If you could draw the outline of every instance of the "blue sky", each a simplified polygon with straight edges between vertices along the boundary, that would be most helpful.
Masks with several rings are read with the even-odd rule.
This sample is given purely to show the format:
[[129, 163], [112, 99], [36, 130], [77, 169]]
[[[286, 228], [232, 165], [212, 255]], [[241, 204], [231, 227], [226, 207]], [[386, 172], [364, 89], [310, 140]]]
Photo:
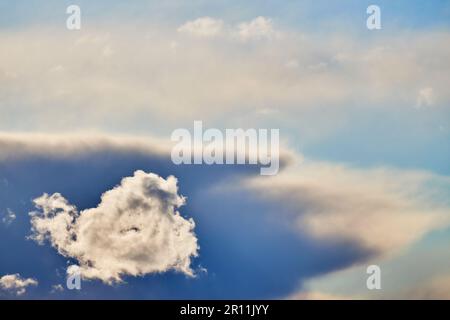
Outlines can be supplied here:
[[[139, 299], [213, 298], [419, 298], [427, 297], [450, 298], [450, 276], [444, 267], [450, 263], [446, 250], [450, 241], [450, 146], [450, 96], [447, 89], [450, 71], [450, 3], [446, 1], [161, 1], [77, 1], [82, 11], [82, 30], [70, 31], [65, 28], [66, 8], [72, 1], [0, 1], [0, 169], [0, 298], [114, 298]], [[102, 214], [102, 193], [126, 187], [120, 182], [138, 169], [168, 179], [171, 174], [179, 180], [177, 194], [186, 196], [186, 204], [179, 209], [182, 219], [195, 221], [194, 233], [199, 245], [198, 256], [189, 256], [194, 278], [170, 265], [160, 272], [150, 270], [125, 243], [118, 245], [126, 258], [120, 255], [107, 265], [108, 255], [86, 263], [81, 291], [65, 289], [66, 268], [71, 264], [83, 264], [83, 256], [89, 256], [99, 248], [88, 240], [81, 250], [56, 245], [56, 234], [50, 234], [41, 246], [31, 238], [33, 200], [45, 194], [59, 193], [85, 217], [87, 212]], [[296, 160], [283, 162], [281, 173], [274, 177], [262, 177], [255, 166], [175, 166], [169, 158], [170, 133], [177, 128], [193, 129], [193, 120], [202, 120], [207, 128], [279, 128], [283, 148]], [[382, 291], [367, 291], [365, 267], [377, 263], [386, 275]], [[370, 31], [366, 28], [366, 7], [374, 3], [381, 7], [382, 30]], [[14, 275], [37, 280], [38, 284], [25, 286], [26, 293], [2, 285], [1, 276]], [[108, 283], [106, 273], [121, 270], [121, 283]], [[408, 265], [427, 256], [433, 263], [422, 263], [412, 269]], [[143, 253], [149, 263], [166, 258]]]
[[[283, 25], [293, 28], [322, 31], [331, 24], [338, 26], [350, 28], [365, 22], [365, 17], [359, 13], [364, 10], [374, 1], [324, 1], [304, 1], [285, 1], [280, 5], [278, 1], [248, 1], [244, 4], [238, 1], [196, 1], [189, 3], [182, 1], [171, 1], [162, 3], [158, 1], [137, 1], [132, 5], [118, 1], [79, 1], [75, 3], [70, 1], [9, 1], [1, 1], [2, 15], [2, 26], [12, 28], [35, 24], [56, 23], [65, 20], [57, 12], [65, 9], [69, 4], [78, 4], [85, 8], [85, 15], [94, 19], [107, 21], [112, 18], [128, 19], [146, 21], [150, 20], [168, 24], [181, 22], [203, 16], [216, 16], [225, 18], [231, 21], [238, 21], [252, 18], [256, 15], [269, 16], [279, 21]], [[417, 28], [421, 30], [435, 27], [448, 26], [450, 11], [448, 1], [438, 0], [424, 2], [416, 0], [412, 1], [400, 0], [394, 1], [385, 0], [375, 2], [384, 10], [385, 23], [402, 28]]]

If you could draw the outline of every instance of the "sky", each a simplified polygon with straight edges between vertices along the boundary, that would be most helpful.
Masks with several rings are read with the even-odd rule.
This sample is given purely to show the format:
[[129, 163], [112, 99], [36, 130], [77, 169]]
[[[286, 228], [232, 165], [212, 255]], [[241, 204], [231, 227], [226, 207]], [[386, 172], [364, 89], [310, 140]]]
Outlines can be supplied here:
[[[450, 299], [450, 93], [450, 1], [442, 0], [425, 1], [201, 1], [12, 1], [0, 1], [0, 247], [0, 299]], [[171, 133], [178, 128], [194, 131], [194, 121], [202, 121], [205, 128], [228, 129], [279, 129], [281, 146], [280, 172], [273, 176], [260, 175], [260, 165], [175, 165], [171, 159]], [[66, 8], [74, 3], [81, 8], [81, 30], [68, 30]], [[369, 30], [366, 25], [368, 5], [381, 7], [381, 30]], [[366, 284], [370, 264], [381, 269], [381, 289], [369, 290]], [[81, 277], [81, 290], [69, 289], [65, 280], [78, 273]]]

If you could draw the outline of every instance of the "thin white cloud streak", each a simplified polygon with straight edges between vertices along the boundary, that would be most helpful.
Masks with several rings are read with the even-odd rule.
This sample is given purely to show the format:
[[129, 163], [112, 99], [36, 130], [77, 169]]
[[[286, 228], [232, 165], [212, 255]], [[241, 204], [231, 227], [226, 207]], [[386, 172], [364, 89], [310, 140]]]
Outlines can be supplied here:
[[12, 133], [0, 132], [0, 161], [6, 161], [33, 156], [41, 156], [57, 158], [71, 157], [105, 150], [123, 152], [133, 152], [162, 157], [170, 155], [171, 147], [169, 140], [157, 138], [149, 136], [142, 137], [119, 135], [91, 134], [65, 134], [51, 135], [53, 134]]
[[[60, 134], [24, 133], [16, 133], [0, 132], [0, 162], [11, 161], [37, 156], [59, 159], [66, 158], [73, 158], [82, 155], [104, 151], [115, 151], [123, 153], [131, 152], [132, 153], [152, 156], [170, 161], [172, 149], [177, 143], [168, 139], [164, 139], [152, 136], [108, 135], [98, 133], [86, 134], [70, 134], [64, 133]], [[280, 170], [284, 169], [288, 165], [298, 160], [298, 156], [291, 150], [287, 146], [286, 141], [281, 141], [279, 160]], [[248, 150], [236, 150], [237, 154], [241, 153], [246, 157], [253, 153], [258, 152], [257, 149], [251, 148]], [[192, 154], [198, 153], [202, 154], [202, 147], [198, 148], [192, 144]]]

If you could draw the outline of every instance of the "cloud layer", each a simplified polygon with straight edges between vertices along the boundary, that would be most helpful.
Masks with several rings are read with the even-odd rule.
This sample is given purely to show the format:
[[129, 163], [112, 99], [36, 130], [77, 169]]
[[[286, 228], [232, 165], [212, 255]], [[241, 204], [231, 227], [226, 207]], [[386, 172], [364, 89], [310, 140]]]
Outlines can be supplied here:
[[[91, 28], [70, 34], [53, 29], [2, 32], [0, 48], [0, 99], [5, 116], [0, 121], [5, 128], [50, 130], [97, 128], [123, 128], [124, 124], [148, 129], [148, 120], [162, 118], [173, 123], [188, 119], [221, 119], [224, 111], [230, 116], [235, 112], [257, 113], [262, 110], [275, 109], [291, 113], [318, 108], [342, 109], [370, 107], [409, 110], [417, 105], [445, 107], [450, 99], [446, 85], [449, 81], [449, 33], [435, 31], [389, 36], [380, 38], [356, 39], [349, 36], [329, 34], [325, 35], [305, 34], [297, 31], [277, 29], [270, 18], [260, 17], [236, 23], [227, 29], [227, 23], [207, 16], [170, 28], [143, 26], [141, 31], [114, 28], [114, 34], [105, 29]], [[33, 52], [31, 59], [27, 52]]]
[[99, 279], [106, 283], [120, 282], [125, 275], [137, 276], [174, 270], [192, 277], [191, 259], [198, 255], [197, 239], [193, 231], [195, 224], [193, 220], [183, 218], [176, 209], [185, 204], [185, 199], [177, 194], [177, 179], [172, 176], [164, 179], [154, 174], [136, 171], [132, 177], [124, 178], [118, 186], [104, 193], [98, 207], [79, 211], [58, 193], [51, 195], [45, 194], [33, 201], [39, 210], [31, 213], [32, 238], [41, 244], [47, 239], [63, 255], [77, 260], [83, 277], [87, 279]]
[[[148, 178], [129, 177], [116, 188], [112, 188], [122, 177], [131, 175], [135, 167], [166, 176], [172, 173], [179, 178], [192, 206], [188, 211], [195, 215], [195, 221], [203, 227], [197, 230], [199, 236], [209, 240], [201, 248], [209, 253], [200, 261], [212, 274], [222, 269], [222, 285], [227, 286], [231, 279], [242, 281], [251, 278], [254, 284], [253, 294], [260, 294], [258, 285], [283, 288], [276, 297], [305, 298], [327, 298], [352, 296], [349, 291], [336, 292], [315, 288], [310, 292], [304, 289], [308, 279], [348, 267], [362, 264], [372, 260], [380, 261], [405, 249], [425, 235], [449, 225], [448, 177], [420, 171], [383, 168], [361, 169], [324, 162], [306, 160], [297, 167], [293, 165], [284, 167], [278, 176], [269, 179], [256, 175], [248, 181], [249, 174], [232, 176], [235, 169], [220, 173], [223, 167], [185, 167], [171, 165], [169, 158], [161, 162], [153, 160], [164, 158], [165, 152], [152, 152], [153, 145], [142, 140], [73, 136], [36, 135], [0, 135], [0, 145], [5, 145], [0, 161], [10, 185], [3, 191], [16, 190], [25, 201], [45, 192], [49, 193], [35, 200], [39, 210], [32, 218], [35, 240], [42, 242], [48, 239], [62, 255], [78, 260], [85, 278], [99, 279], [107, 283], [122, 281], [126, 275], [141, 275], [156, 272], [150, 255], [139, 256], [134, 249], [137, 245], [141, 254], [150, 243], [140, 238], [139, 233], [150, 231], [133, 223], [138, 212], [146, 212], [147, 197], [131, 209], [129, 203], [136, 203], [135, 198], [143, 198], [142, 182]], [[285, 281], [291, 285], [281, 286], [280, 281], [262, 281], [254, 274], [252, 265], [256, 261], [267, 266], [263, 269], [269, 274], [275, 269], [285, 274]], [[111, 189], [97, 207], [85, 210], [78, 210], [59, 194], [52, 194], [59, 191], [77, 204], [90, 208], [103, 191]], [[189, 263], [167, 263], [159, 269], [168, 270], [180, 267], [183, 274], [193, 274]], [[182, 234], [196, 242], [192, 222], [180, 217], [180, 224], [188, 229]], [[243, 284], [228, 290], [240, 297], [250, 297]], [[193, 242], [189, 248], [180, 249], [190, 261], [196, 252]], [[163, 181], [151, 178], [159, 191], [165, 183], [177, 185], [169, 179]], [[314, 271], [303, 271], [305, 258], [314, 266]], [[139, 241], [119, 242], [125, 235], [138, 237]], [[167, 254], [159, 245], [155, 247], [158, 258]], [[121, 218], [120, 212], [130, 212], [132, 220]], [[133, 160], [120, 169], [122, 163], [130, 161], [118, 155], [126, 154]], [[50, 181], [56, 174], [59, 183], [55, 184]], [[289, 275], [288, 268], [301, 271]], [[204, 297], [212, 292], [206, 290], [199, 296]], [[171, 203], [175, 213], [178, 200]], [[177, 200], [177, 191], [169, 192]], [[232, 184], [233, 190], [221, 188]], [[92, 184], [99, 184], [95, 189], [88, 188]], [[246, 231], [257, 224], [257, 230]], [[292, 235], [282, 241], [285, 233]], [[306, 244], [314, 242], [313, 250]], [[90, 158], [102, 160], [91, 163]], [[204, 189], [214, 191], [215, 197]], [[145, 158], [137, 160], [143, 152]], [[252, 236], [261, 232], [260, 238]], [[298, 288], [300, 293], [291, 295]], [[206, 277], [213, 282], [215, 277]], [[32, 166], [34, 157], [38, 161]], [[226, 297], [216, 293], [215, 297]], [[405, 292], [397, 296], [407, 296]], [[243, 178], [247, 185], [241, 183]]]
[[307, 161], [296, 169], [289, 169], [277, 176], [269, 178], [270, 182], [257, 178], [249, 181], [250, 187], [279, 202], [283, 202], [286, 206], [280, 211], [288, 213], [288, 219], [295, 221], [295, 227], [319, 239], [330, 241], [341, 240], [350, 241], [371, 253], [377, 258], [384, 257], [407, 247], [427, 233], [450, 225], [450, 205], [447, 200], [446, 190], [450, 185], [450, 179], [419, 171], [401, 171], [387, 168], [369, 169], [356, 169], [334, 164]]

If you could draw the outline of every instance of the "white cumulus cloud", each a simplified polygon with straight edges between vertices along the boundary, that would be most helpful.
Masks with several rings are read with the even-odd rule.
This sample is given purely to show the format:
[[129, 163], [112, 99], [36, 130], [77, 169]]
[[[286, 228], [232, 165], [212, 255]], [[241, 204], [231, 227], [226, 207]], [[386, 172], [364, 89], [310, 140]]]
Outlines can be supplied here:
[[223, 25], [223, 21], [219, 20], [209, 17], [203, 17], [192, 21], [188, 21], [177, 29], [178, 32], [190, 34], [195, 36], [204, 37], [212, 37], [218, 35], [222, 31]]
[[238, 32], [239, 36], [242, 40], [259, 39], [268, 38], [272, 37], [276, 34], [274, 29], [272, 20], [265, 17], [260, 16], [248, 22], [244, 22], [238, 25]]
[[23, 295], [26, 291], [27, 287], [32, 286], [36, 286], [38, 285], [38, 281], [34, 279], [30, 278], [25, 279], [20, 276], [20, 274], [16, 273], [18, 274], [9, 274], [5, 275], [0, 278], [0, 289], [2, 289], [8, 291], [13, 292], [17, 295]]
[[192, 276], [191, 259], [198, 255], [197, 238], [193, 231], [195, 226], [193, 219], [184, 219], [176, 209], [185, 204], [185, 198], [178, 194], [177, 179], [172, 176], [164, 179], [152, 173], [136, 171], [133, 176], [124, 178], [119, 185], [103, 194], [100, 203], [97, 207], [80, 211], [72, 205], [59, 193], [51, 195], [46, 194], [34, 200], [38, 211], [30, 213], [33, 234], [31, 238], [41, 244], [47, 239], [63, 256], [74, 258], [78, 261], [82, 277], [86, 279], [98, 279], [109, 284], [122, 281], [122, 276], [128, 275], [136, 276], [173, 270]]

